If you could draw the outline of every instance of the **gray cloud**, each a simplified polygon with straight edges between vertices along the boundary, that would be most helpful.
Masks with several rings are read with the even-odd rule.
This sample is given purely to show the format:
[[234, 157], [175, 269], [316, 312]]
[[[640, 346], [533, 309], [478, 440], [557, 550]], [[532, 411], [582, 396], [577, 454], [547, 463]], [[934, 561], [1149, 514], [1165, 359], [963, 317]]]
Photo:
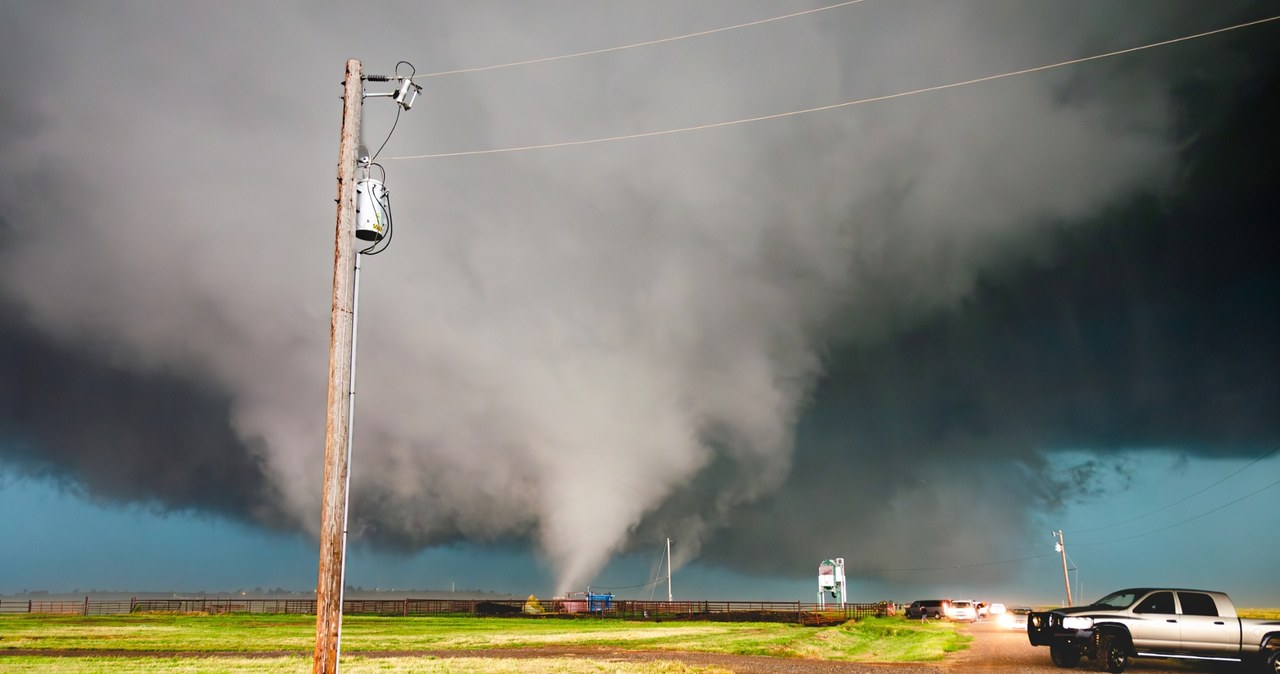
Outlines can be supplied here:
[[[855, 562], [873, 576], [919, 578], [905, 569], [954, 566], [1011, 558], [1009, 533], [1076, 500], [1087, 499], [1132, 480], [1120, 450], [1173, 449], [1203, 456], [1253, 458], [1274, 447], [1280, 428], [1270, 411], [1280, 400], [1280, 358], [1273, 347], [1280, 332], [1272, 307], [1280, 296], [1276, 245], [1270, 234], [1276, 137], [1260, 142], [1258, 134], [1280, 105], [1275, 72], [1236, 92], [1237, 113], [1199, 126], [1202, 134], [1183, 162], [1189, 168], [1175, 195], [1162, 200], [1136, 198], [1093, 219], [1061, 230], [1046, 256], [1026, 259], [984, 276], [962, 304], [878, 345], [845, 345], [834, 350], [800, 429], [796, 460], [786, 485], [751, 507], [737, 511], [703, 553], [711, 560], [746, 563], [759, 573], [778, 573], [822, 554], [820, 543], [864, 541]], [[1067, 469], [1047, 463], [1055, 450], [1087, 448], [1096, 456]], [[1003, 567], [982, 566], [949, 572], [997, 578]], [[747, 554], [768, 544], [783, 552], [763, 558]]]
[[241, 439], [229, 423], [229, 399], [222, 393], [202, 387], [197, 380], [175, 372], [143, 371], [111, 364], [109, 355], [89, 345], [58, 344], [13, 317], [22, 315], [11, 306], [3, 306], [9, 318], [0, 328], [0, 353], [6, 354], [0, 367], [6, 385], [0, 393], [0, 430], [6, 437], [6, 456], [15, 461], [18, 474], [49, 476], [82, 488], [90, 497], [102, 502], [128, 503], [141, 500], [156, 506], [206, 510], [282, 528], [296, 526], [289, 515], [276, 510], [276, 490], [262, 470], [261, 445]]
[[[1046, 259], [1069, 265], [1105, 258], [1109, 216], [1138, 193], [1163, 203], [1182, 186], [1191, 119], [1216, 119], [1214, 103], [1275, 54], [1246, 49], [1261, 33], [839, 112], [659, 139], [496, 157], [386, 163], [399, 226], [393, 250], [367, 264], [362, 291], [353, 522], [359, 535], [406, 549], [454, 540], [533, 540], [556, 570], [560, 591], [587, 582], [615, 552], [674, 531], [688, 556], [706, 539], [709, 560], [759, 570], [769, 519], [837, 507], [840, 484], [887, 505], [850, 533], [870, 535], [889, 556], [925, 532], [961, 549], [983, 541], [951, 506], [967, 489], [931, 487], [958, 473], [970, 484], [1007, 485], [1048, 505], [1061, 485], [1045, 482], [1041, 453], [1062, 445], [1154, 438], [1133, 430], [1137, 411], [1176, 409], [1154, 398], [1106, 431], [1076, 433], [1149, 372], [1179, 373], [1173, 354], [1149, 371], [1107, 370], [1118, 382], [1095, 397], [1061, 356], [1103, 368], [1081, 345], [1039, 338], [1033, 306], [1065, 275], [1036, 271]], [[174, 446], [173, 465], [199, 466], [221, 446], [234, 468], [214, 475], [228, 501], [149, 486], [127, 460], [97, 483], [69, 469], [93, 491], [312, 527], [318, 508], [338, 81], [343, 59], [357, 54], [373, 72], [408, 57], [422, 72], [603, 47], [775, 14], [778, 5], [646, 3], [644, 15], [619, 17], [593, 4], [409, 5], [374, 10], [280, 4], [185, 7], [71, 5], [8, 7], [3, 55], [35, 80], [60, 83], [6, 101], [1, 206], [11, 230], [1, 249], [5, 297], [26, 313], [6, 325], [20, 354], [47, 340], [52, 361], [76, 365], [31, 374], [51, 398], [60, 387], [84, 388], [94, 435], [134, 438], [132, 425], [149, 420], [163, 435], [116, 443], [140, 457]], [[422, 102], [401, 119], [386, 155], [543, 143], [669, 128], [879, 95], [1122, 48], [1260, 15], [1262, 3], [1128, 3], [871, 3], [717, 37], [539, 66], [428, 80]], [[1089, 274], [1064, 276], [1058, 324], [1099, 349]], [[94, 448], [82, 435], [34, 434], [39, 441], [17, 461], [72, 466]], [[188, 411], [157, 415], [155, 405], [115, 406], [114, 389], [133, 387]], [[377, 143], [392, 125], [389, 104], [366, 102], [366, 142]], [[1204, 426], [1186, 418], [1166, 442], [1212, 440]], [[1048, 368], [1062, 395], [1037, 396], [1030, 365]], [[17, 434], [52, 423], [39, 409], [7, 420]], [[1169, 322], [1134, 323], [1131, 335], [1163, 343]], [[998, 369], [1013, 386], [983, 383], [1006, 352], [1021, 368]], [[786, 525], [799, 550], [816, 540], [812, 527]], [[1027, 520], [996, 505], [986, 515], [1017, 529]], [[1083, 222], [1103, 232], [1097, 241], [1071, 239]], [[1249, 438], [1274, 437], [1261, 421]], [[1034, 412], [1011, 423], [1004, 410]]]

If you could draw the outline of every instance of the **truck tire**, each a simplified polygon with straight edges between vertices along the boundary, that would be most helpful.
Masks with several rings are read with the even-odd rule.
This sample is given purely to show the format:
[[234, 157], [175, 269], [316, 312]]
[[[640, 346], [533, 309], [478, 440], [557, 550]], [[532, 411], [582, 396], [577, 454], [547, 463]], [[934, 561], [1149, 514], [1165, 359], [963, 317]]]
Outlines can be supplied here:
[[1119, 674], [1128, 666], [1129, 656], [1127, 645], [1123, 636], [1112, 633], [1100, 635], [1096, 652], [1097, 658], [1104, 669], [1113, 674]]
[[1271, 650], [1265, 660], [1265, 666], [1262, 671], [1272, 674], [1280, 674], [1280, 650]]
[[1073, 668], [1078, 664], [1081, 657], [1081, 653], [1079, 649], [1069, 644], [1055, 642], [1050, 645], [1050, 654], [1053, 664], [1061, 668]]

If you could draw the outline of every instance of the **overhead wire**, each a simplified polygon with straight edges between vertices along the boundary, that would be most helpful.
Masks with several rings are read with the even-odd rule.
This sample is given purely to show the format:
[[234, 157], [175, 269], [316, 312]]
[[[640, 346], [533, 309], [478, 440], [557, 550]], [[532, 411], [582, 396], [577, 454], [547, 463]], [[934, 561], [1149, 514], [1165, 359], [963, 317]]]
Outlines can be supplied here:
[[1066, 532], [1073, 534], [1088, 533], [1105, 530], [1133, 522], [1182, 503], [1206, 491], [1247, 470], [1258, 463], [1268, 458], [1280, 450], [1280, 446], [1270, 450], [1243, 467], [1207, 486], [1180, 499], [1143, 514], [1119, 522], [1097, 527]]
[[[365, 189], [371, 190], [370, 206], [375, 212], [375, 218], [380, 221], [385, 218], [385, 233], [368, 246], [358, 252], [362, 255], [373, 256], [386, 251], [390, 245], [394, 230], [389, 197], [390, 193], [386, 186], [386, 168], [375, 161], [395, 132], [401, 114], [405, 107], [397, 102], [396, 115], [390, 129], [378, 149], [372, 156], [362, 160], [366, 172], [364, 177], [369, 178], [369, 171], [376, 166], [381, 174], [381, 196], [372, 192], [374, 186], [370, 185]], [[407, 79], [400, 74], [401, 66], [407, 66], [410, 72], [406, 78], [411, 81], [416, 72], [416, 67], [410, 62], [402, 60], [396, 63], [394, 70], [396, 80]]]
[[[1106, 541], [1088, 542], [1074, 542], [1073, 545], [1090, 547], [1108, 545], [1137, 539], [1163, 532], [1202, 518], [1257, 495], [1262, 492], [1280, 485], [1280, 480], [1271, 483], [1233, 500], [1206, 511], [1163, 527], [1138, 534]], [[979, 568], [1033, 560], [1056, 554], [1047, 552], [1039, 554], [1016, 558], [966, 564], [961, 564], [921, 567], [898, 567], [885, 569], [885, 571], [908, 572], [934, 571]]]
[[1046, 553], [1037, 554], [1023, 557], [975, 563], [922, 567], [904, 567], [886, 568], [885, 571], [906, 572], [933, 571], [976, 568], [1001, 565], [1037, 559], [1052, 555], [1057, 553], [1046, 552]]
[[371, 157], [371, 161], [376, 160], [390, 139], [396, 128], [401, 115], [402, 109], [398, 104], [396, 107], [396, 113], [390, 130], [382, 143], [377, 150]]
[[[651, 583], [650, 588], [650, 600], [653, 600], [653, 598], [660, 581], [666, 579], [670, 579], [670, 567], [668, 563], [668, 574], [665, 576], [655, 576], [656, 582]], [[662, 562], [666, 554], [666, 550], [660, 550], [656, 563], [650, 568], [655, 572], [660, 572]]]
[[[370, 157], [370, 161], [376, 161], [382, 150], [383, 150], [393, 134], [398, 124], [403, 107], [402, 105], [396, 105], [396, 114], [391, 128], [376, 152]], [[397, 79], [401, 78], [400, 71], [400, 67], [404, 65], [408, 66], [411, 72], [408, 76], [411, 80], [415, 75], [417, 68], [407, 61], [401, 60], [395, 66], [394, 71]]]
[[[1166, 526], [1139, 534], [1107, 541], [1091, 542], [1073, 542], [1077, 546], [1099, 546], [1117, 543], [1144, 537], [1165, 531], [1204, 517], [1259, 494], [1280, 484], [1280, 479], [1229, 502]], [[886, 569], [886, 571], [913, 572], [951, 570], [986, 567], [1033, 560], [1056, 554], [1047, 552], [1023, 557], [965, 564], [921, 567], [905, 567]], [[1185, 498], [1156, 510], [1126, 521], [1126, 523], [1155, 513], [1182, 502], [1211, 488], [1244, 471], [1280, 451], [1279, 447], [1267, 452], [1242, 468]], [[1081, 533], [1109, 528], [1101, 527], [1097, 529], [1083, 530], [1074, 533]], [[1075, 561], [1066, 555], [1072, 566], [1076, 566]]]
[[478, 67], [465, 68], [429, 73], [419, 76], [423, 78], [436, 77], [501, 69], [613, 52], [671, 42], [755, 26], [839, 8], [864, 2], [866, 0], [849, 0], [834, 4], [773, 17], [690, 33], [623, 45], [546, 57]]
[[[1142, 45], [1028, 68], [889, 94], [784, 112], [663, 130], [563, 142], [489, 149], [387, 157], [386, 161], [442, 158], [507, 153], [604, 143], [686, 133], [815, 113], [951, 89], [1030, 74], [1123, 55], [1207, 37], [1280, 20], [1280, 14], [1207, 31]], [[495, 65], [435, 72], [417, 76], [425, 78], [498, 69], [566, 59], [652, 45], [753, 26], [860, 3], [865, 0], [849, 1], [766, 19], [692, 33], [614, 47]], [[1136, 539], [1162, 532], [1201, 518], [1247, 499], [1280, 484], [1279, 479], [1246, 495], [1194, 516], [1155, 530], [1109, 541], [1075, 544], [1088, 546], [1105, 545]], [[903, 572], [944, 570], [986, 567], [1043, 558], [1051, 553], [1044, 553], [1024, 557], [968, 564], [888, 569]], [[1078, 533], [1102, 530], [1137, 520], [1183, 502], [1223, 482], [1275, 453], [1279, 448], [1270, 451], [1243, 468], [1180, 500], [1126, 521], [1101, 527], [1073, 532]], [[598, 589], [630, 589], [654, 586], [662, 581], [662, 576], [644, 583], [630, 586], [604, 587]]]
[[677, 128], [589, 139], [532, 145], [476, 150], [409, 155], [389, 157], [387, 161], [400, 160], [429, 159], [509, 153], [605, 143], [686, 133], [803, 115], [962, 87], [1065, 67], [1193, 40], [1280, 20], [1280, 14], [1212, 30], [1124, 49], [1038, 66], [922, 88], [797, 110]]
[[656, 588], [662, 582], [668, 579], [668, 575], [659, 575], [646, 582], [639, 584], [623, 586], [607, 586], [591, 584], [591, 589], [616, 590], [620, 590], [642, 588], [649, 587]]
[[619, 590], [641, 588], [652, 586], [655, 586], [667, 578], [663, 577], [655, 578], [647, 582], [635, 585], [621, 586], [609, 586], [591, 585], [592, 590]]
[[1174, 528], [1214, 513], [1252, 497], [1264, 491], [1280, 485], [1280, 479], [1233, 500], [1211, 509], [1161, 528], [1130, 536], [1107, 541], [1091, 542], [1075, 542], [1075, 546], [1094, 546], [1107, 545], [1142, 538]]

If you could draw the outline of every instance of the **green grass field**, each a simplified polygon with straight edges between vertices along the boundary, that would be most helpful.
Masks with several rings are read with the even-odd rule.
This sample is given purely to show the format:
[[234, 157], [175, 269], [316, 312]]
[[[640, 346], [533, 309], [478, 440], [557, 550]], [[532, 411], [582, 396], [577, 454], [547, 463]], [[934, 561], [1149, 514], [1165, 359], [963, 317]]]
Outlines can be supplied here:
[[[560, 620], [513, 618], [389, 618], [350, 616], [344, 618], [342, 651], [344, 672], [471, 672], [491, 674], [510, 672], [720, 672], [724, 670], [663, 660], [630, 663], [580, 657], [496, 658], [502, 649], [607, 647], [638, 651], [680, 651], [872, 662], [936, 661], [949, 652], [964, 648], [969, 639], [946, 622], [925, 624], [893, 618], [871, 618], [832, 627], [817, 628], [774, 623], [675, 622], [628, 622], [613, 620]], [[0, 670], [19, 672], [193, 672], [310, 671], [315, 617], [295, 615], [212, 615], [133, 614], [95, 617], [35, 615], [0, 616]], [[435, 657], [430, 651], [475, 651], [488, 657]]]

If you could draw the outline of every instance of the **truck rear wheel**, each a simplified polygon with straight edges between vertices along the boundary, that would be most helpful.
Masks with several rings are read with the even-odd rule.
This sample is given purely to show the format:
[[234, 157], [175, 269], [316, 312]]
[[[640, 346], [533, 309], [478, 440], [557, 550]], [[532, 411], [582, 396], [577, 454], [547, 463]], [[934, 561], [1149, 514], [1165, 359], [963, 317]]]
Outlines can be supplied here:
[[1280, 674], [1280, 650], [1272, 650], [1266, 658], [1264, 672], [1275, 674]]
[[1082, 654], [1078, 648], [1066, 643], [1054, 643], [1050, 645], [1050, 653], [1053, 664], [1061, 668], [1073, 668], [1078, 664]]

